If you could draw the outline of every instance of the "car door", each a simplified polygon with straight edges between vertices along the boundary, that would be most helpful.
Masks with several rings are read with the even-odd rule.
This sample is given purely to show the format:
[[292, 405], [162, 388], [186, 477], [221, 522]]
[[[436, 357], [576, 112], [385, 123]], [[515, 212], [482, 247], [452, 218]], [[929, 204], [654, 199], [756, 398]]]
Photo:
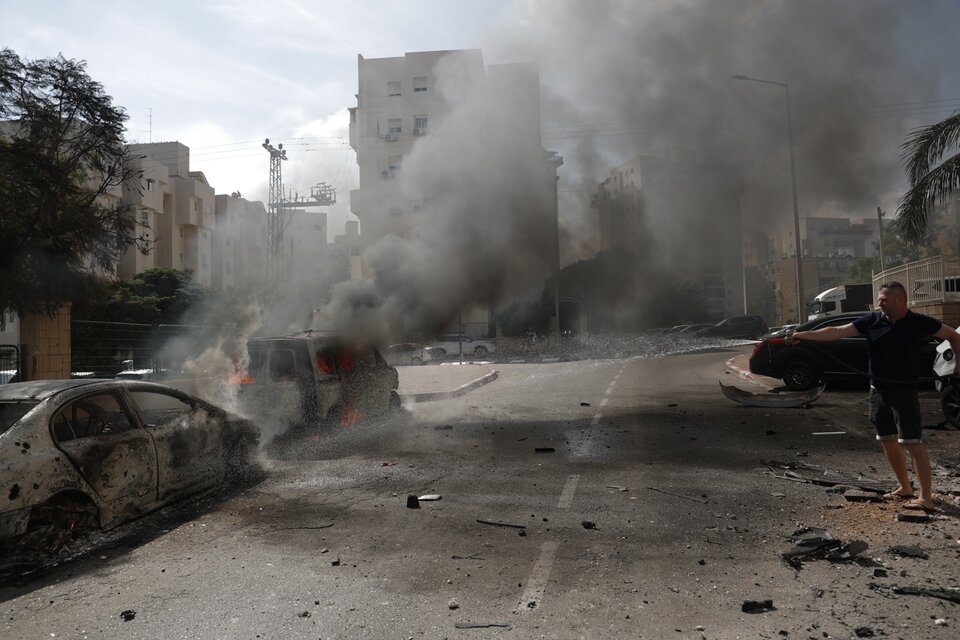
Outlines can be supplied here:
[[158, 474], [156, 449], [152, 438], [141, 426], [125, 404], [121, 392], [92, 393], [66, 402], [53, 416], [51, 431], [57, 446], [73, 464], [86, 482], [118, 518], [130, 517], [150, 510], [156, 503]]
[[222, 426], [219, 416], [212, 415], [190, 398], [177, 394], [151, 390], [129, 390], [128, 394], [142, 420], [144, 427], [154, 440], [157, 454], [159, 501], [165, 502], [177, 496], [206, 488], [221, 478], [223, 473]]
[[[868, 362], [866, 338], [863, 334], [826, 343], [816, 343], [816, 347], [822, 349], [818, 353], [820, 370], [824, 373], [832, 376], [849, 378], [865, 377], [868, 369]], [[846, 317], [828, 317], [824, 322], [813, 328], [817, 329], [827, 327], [838, 327], [851, 323], [854, 318]]]

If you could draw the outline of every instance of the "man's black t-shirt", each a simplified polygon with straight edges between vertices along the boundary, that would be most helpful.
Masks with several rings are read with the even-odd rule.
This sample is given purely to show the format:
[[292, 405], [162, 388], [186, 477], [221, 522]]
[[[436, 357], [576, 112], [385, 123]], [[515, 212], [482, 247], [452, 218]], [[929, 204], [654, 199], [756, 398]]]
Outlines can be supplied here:
[[906, 384], [917, 384], [917, 363], [920, 350], [927, 337], [937, 333], [942, 326], [939, 320], [926, 315], [908, 311], [906, 316], [894, 323], [887, 319], [881, 311], [874, 311], [855, 320], [852, 324], [867, 339], [868, 347], [869, 370], [871, 382], [876, 388], [882, 388]]

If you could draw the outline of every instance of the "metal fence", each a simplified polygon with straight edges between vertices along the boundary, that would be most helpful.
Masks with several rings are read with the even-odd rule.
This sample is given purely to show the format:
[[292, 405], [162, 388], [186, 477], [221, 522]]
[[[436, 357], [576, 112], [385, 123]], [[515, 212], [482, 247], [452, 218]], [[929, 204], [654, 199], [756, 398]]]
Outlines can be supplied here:
[[873, 276], [873, 288], [875, 297], [882, 283], [892, 281], [901, 282], [907, 290], [908, 304], [960, 301], [960, 258], [946, 258], [939, 256], [905, 264], [881, 272]]
[[0, 345], [0, 384], [14, 381], [19, 378], [19, 374], [21, 367], [21, 360], [19, 347], [15, 345]]
[[73, 375], [110, 376], [125, 370], [150, 371], [158, 375], [165, 373], [178, 372], [183, 368], [186, 361], [197, 356], [210, 346], [216, 344], [223, 333], [222, 327], [193, 325], [158, 325], [76, 320], [71, 323], [71, 368]]

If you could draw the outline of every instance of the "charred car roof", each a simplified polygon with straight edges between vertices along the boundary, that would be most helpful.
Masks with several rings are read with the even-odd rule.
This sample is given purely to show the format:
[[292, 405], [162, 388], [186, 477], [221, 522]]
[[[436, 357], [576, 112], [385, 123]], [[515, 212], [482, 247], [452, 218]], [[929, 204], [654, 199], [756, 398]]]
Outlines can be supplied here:
[[67, 380], [43, 380], [0, 385], [0, 401], [12, 401], [23, 400], [42, 401], [61, 393], [80, 388], [87, 388], [91, 390], [104, 389], [115, 389], [120, 386], [131, 389], [162, 391], [179, 395], [188, 396], [178, 389], [165, 385], [137, 380], [99, 379], [71, 379]]

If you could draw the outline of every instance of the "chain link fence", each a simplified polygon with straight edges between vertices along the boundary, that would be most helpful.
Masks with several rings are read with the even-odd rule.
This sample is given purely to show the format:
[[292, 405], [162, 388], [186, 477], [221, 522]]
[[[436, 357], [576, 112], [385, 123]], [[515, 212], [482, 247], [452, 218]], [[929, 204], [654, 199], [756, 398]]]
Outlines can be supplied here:
[[17, 381], [20, 378], [19, 374], [21, 367], [21, 360], [19, 347], [15, 345], [0, 345], [0, 384]]

